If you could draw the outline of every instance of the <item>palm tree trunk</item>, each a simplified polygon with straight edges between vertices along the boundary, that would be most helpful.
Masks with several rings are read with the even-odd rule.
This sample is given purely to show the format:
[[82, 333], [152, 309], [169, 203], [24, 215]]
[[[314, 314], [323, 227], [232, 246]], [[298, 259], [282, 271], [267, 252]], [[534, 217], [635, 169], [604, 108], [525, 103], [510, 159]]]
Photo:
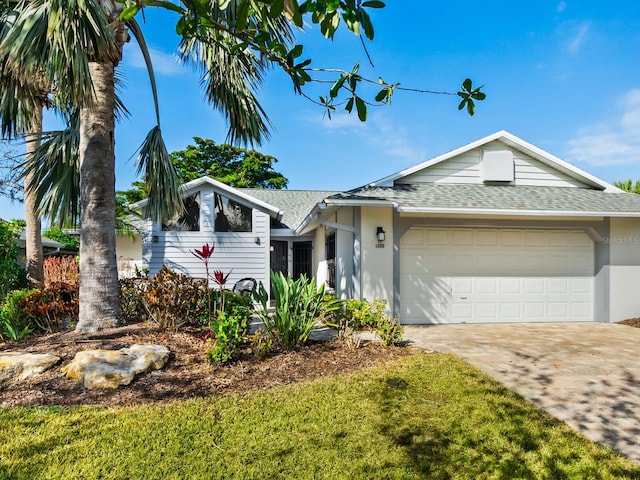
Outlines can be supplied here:
[[75, 331], [82, 333], [94, 332], [100, 329], [116, 327], [120, 320], [119, 289], [115, 245], [115, 198], [114, 83], [114, 63], [109, 61], [101, 63], [90, 62], [90, 70], [95, 92], [95, 100], [93, 104], [82, 108], [80, 114], [80, 193], [81, 223], [80, 246], [80, 302], [79, 321]]
[[[43, 261], [43, 253], [41, 231], [41, 219], [37, 210], [38, 206], [36, 202], [35, 195], [29, 187], [32, 181], [32, 175], [28, 174], [25, 178], [25, 191], [24, 195], [25, 205], [25, 213], [26, 227], [25, 232], [26, 262], [27, 280], [30, 287], [41, 288], [44, 284]], [[31, 124], [30, 133], [27, 137], [26, 152], [26, 161], [30, 159], [33, 153], [40, 144], [39, 135], [42, 130], [42, 122], [43, 108], [41, 104], [36, 110]]]

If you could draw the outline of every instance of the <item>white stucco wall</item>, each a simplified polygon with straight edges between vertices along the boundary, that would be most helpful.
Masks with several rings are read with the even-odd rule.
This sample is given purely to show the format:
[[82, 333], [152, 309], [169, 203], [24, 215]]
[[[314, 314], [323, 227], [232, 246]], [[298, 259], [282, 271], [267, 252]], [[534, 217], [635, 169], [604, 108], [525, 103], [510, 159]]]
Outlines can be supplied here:
[[133, 239], [124, 235], [116, 235], [116, 254], [118, 258], [123, 258], [135, 261], [142, 261], [142, 239], [140, 235], [138, 235]]
[[[361, 297], [371, 301], [377, 298], [386, 299], [391, 309], [393, 302], [393, 207], [361, 207]], [[379, 244], [376, 239], [376, 231], [378, 226], [382, 226], [386, 233], [386, 240]]]
[[[336, 229], [336, 295], [343, 299], [354, 298], [353, 283], [354, 261], [354, 233], [343, 229]], [[345, 207], [336, 212], [336, 223], [347, 226], [353, 227], [353, 207]]]
[[614, 322], [640, 316], [640, 219], [620, 219], [612, 218], [610, 225], [610, 237], [602, 239], [610, 245], [610, 321]]
[[327, 265], [325, 247], [325, 228], [321, 226], [315, 229], [314, 248], [314, 259], [315, 271], [314, 273], [317, 285], [326, 284], [328, 276], [328, 272]]

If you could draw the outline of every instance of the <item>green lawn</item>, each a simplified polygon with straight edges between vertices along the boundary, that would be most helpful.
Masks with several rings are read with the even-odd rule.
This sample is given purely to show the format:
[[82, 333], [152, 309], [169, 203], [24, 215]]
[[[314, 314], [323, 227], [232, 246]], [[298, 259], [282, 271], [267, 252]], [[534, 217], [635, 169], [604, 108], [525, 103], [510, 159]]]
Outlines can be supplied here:
[[242, 396], [226, 396], [183, 402], [169, 406], [108, 409], [98, 408], [45, 408], [0, 410], [0, 478], [48, 479], [95, 478], [152, 479], [183, 478], [457, 478], [466, 479], [489, 478], [640, 478], [639, 467], [581, 436], [529, 404], [455, 356], [435, 354], [412, 356], [376, 369]]

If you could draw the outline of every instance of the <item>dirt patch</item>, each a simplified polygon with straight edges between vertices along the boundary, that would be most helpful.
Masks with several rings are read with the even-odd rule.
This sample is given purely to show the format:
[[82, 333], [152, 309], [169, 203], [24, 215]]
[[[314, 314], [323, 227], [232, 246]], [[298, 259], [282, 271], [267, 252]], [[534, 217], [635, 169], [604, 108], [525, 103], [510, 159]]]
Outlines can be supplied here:
[[[9, 341], [0, 345], [0, 350], [17, 350], [35, 353], [52, 353], [62, 358], [61, 363], [29, 383], [14, 384], [0, 390], [0, 407], [60, 405], [92, 405], [119, 406], [169, 402], [218, 394], [253, 391], [293, 383], [313, 380], [320, 377], [362, 369], [411, 354], [415, 351], [407, 347], [386, 348], [375, 342], [364, 342], [359, 349], [349, 350], [340, 341], [311, 342], [295, 351], [276, 353], [262, 360], [256, 359], [247, 348], [233, 363], [220, 367], [214, 367], [204, 359], [206, 348], [203, 343], [201, 330], [186, 330], [179, 332], [160, 332], [154, 328], [139, 323], [84, 338], [80, 337], [71, 332], [63, 332], [24, 340], [18, 343]], [[165, 344], [171, 351], [169, 362], [163, 369], [142, 375], [128, 386], [113, 390], [88, 390], [78, 383], [66, 379], [60, 371], [61, 367], [69, 363], [78, 351], [90, 349], [119, 349], [136, 343]]]

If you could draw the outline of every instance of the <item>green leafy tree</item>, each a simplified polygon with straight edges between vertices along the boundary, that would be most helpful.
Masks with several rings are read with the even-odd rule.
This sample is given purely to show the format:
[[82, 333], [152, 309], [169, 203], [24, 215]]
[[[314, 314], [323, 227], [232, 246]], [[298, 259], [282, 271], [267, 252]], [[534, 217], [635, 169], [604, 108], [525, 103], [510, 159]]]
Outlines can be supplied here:
[[[60, 188], [64, 173], [77, 167], [81, 232], [80, 249], [80, 309], [77, 332], [89, 332], [117, 325], [120, 316], [115, 248], [115, 174], [114, 131], [117, 106], [115, 69], [122, 59], [124, 45], [132, 35], [140, 46], [150, 74], [157, 124], [147, 135], [139, 151], [137, 170], [142, 174], [148, 199], [146, 215], [154, 220], [171, 216], [182, 209], [178, 179], [163, 140], [152, 66], [141, 28], [136, 20], [148, 8], [163, 8], [176, 14], [176, 26], [170, 30], [180, 36], [179, 54], [185, 62], [200, 69], [206, 100], [225, 116], [229, 125], [228, 140], [232, 143], [260, 144], [268, 135], [269, 120], [254, 94], [269, 67], [277, 66], [290, 76], [296, 92], [306, 95], [303, 89], [321, 70], [310, 67], [311, 59], [302, 59], [303, 45], [295, 44], [293, 30], [304, 26], [304, 19], [319, 26], [324, 37], [332, 38], [340, 25], [371, 40], [375, 33], [367, 10], [384, 7], [382, 1], [326, 0], [212, 0], [206, 2], [184, 0], [179, 3], [154, 0], [26, 0], [18, 3], [6, 18], [11, 18], [10, 27], [3, 33], [0, 43], [0, 56], [13, 79], [40, 79], [45, 86], [55, 85], [56, 104], [76, 115], [79, 123], [77, 163], [66, 157], [56, 175], [39, 174], [39, 178], [48, 180], [38, 184], [40, 199], [53, 189]], [[354, 106], [360, 120], [367, 120], [367, 106], [375, 102], [365, 100], [360, 87], [364, 83], [376, 87], [375, 103], [389, 103], [393, 92], [405, 88], [382, 81], [370, 81], [361, 76], [356, 66], [352, 71], [328, 71], [338, 76], [328, 96], [317, 102], [330, 112], [340, 105], [351, 112]], [[463, 83], [461, 91], [448, 94], [461, 97], [470, 114], [475, 101], [483, 100], [485, 95], [468, 80]], [[24, 172], [37, 178], [36, 171], [55, 167], [35, 160]], [[31, 106], [38, 105], [36, 98], [29, 100]], [[15, 113], [2, 111], [14, 119]]]
[[25, 273], [18, 263], [18, 246], [17, 241], [19, 237], [19, 231], [25, 225], [16, 221], [11, 222], [0, 221], [0, 304], [2, 303], [7, 293], [12, 290], [24, 286], [25, 280]]
[[181, 182], [187, 182], [207, 175], [234, 187], [253, 187], [269, 189], [279, 189], [286, 188], [288, 181], [282, 174], [275, 171], [273, 165], [277, 163], [277, 159], [253, 150], [247, 150], [226, 144], [216, 145], [213, 140], [194, 137], [195, 145], [188, 145], [185, 150], [171, 152], [171, 158]]
[[[170, 156], [181, 183], [185, 183], [203, 176], [208, 176], [234, 187], [249, 188], [282, 189], [287, 187], [288, 179], [274, 169], [277, 159], [254, 150], [249, 150], [225, 144], [216, 144], [213, 140], [194, 137], [195, 145], [189, 145], [183, 150], [171, 152]], [[119, 191], [117, 201], [126, 210], [126, 204], [130, 204], [146, 198], [145, 186], [143, 182], [133, 182], [133, 188], [125, 191]]]
[[56, 241], [60, 243], [66, 247], [77, 248], [79, 247], [79, 242], [76, 236], [64, 232], [60, 227], [52, 226], [43, 232], [43, 236], [52, 240]]

